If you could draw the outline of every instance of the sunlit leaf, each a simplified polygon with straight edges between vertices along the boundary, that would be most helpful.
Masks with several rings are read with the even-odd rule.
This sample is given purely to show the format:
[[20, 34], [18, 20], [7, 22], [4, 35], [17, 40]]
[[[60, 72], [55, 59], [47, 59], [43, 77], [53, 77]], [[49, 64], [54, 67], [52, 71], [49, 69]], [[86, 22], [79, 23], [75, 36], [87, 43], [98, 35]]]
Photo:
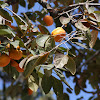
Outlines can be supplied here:
[[50, 64], [46, 65], [39, 65], [44, 69], [51, 70], [54, 66], [54, 64]]
[[86, 49], [89, 48], [87, 46], [81, 43], [77, 42], [72, 42], [76, 44], [77, 44], [77, 45], [82, 47]]
[[54, 60], [54, 64], [56, 68], [61, 68], [66, 64], [67, 64], [69, 58], [68, 57], [68, 56], [60, 53], [56, 53], [58, 54], [55, 54]]
[[12, 44], [16, 49], [19, 45], [20, 40], [19, 42], [19, 40], [15, 40], [15, 41], [9, 43]]
[[46, 41], [49, 37], [49, 35], [40, 35], [36, 38], [36, 42], [39, 46], [44, 47], [44, 45]]
[[73, 37], [73, 39], [85, 40], [86, 40], [86, 38], [82, 36], [80, 37]]
[[3, 2], [3, 3], [0, 4], [1, 7], [4, 8], [7, 6], [10, 6], [8, 4]]
[[28, 78], [28, 86], [32, 91], [37, 92], [38, 86], [38, 85], [35, 80], [35, 79], [31, 74]]
[[15, 33], [13, 32], [9, 26], [4, 25], [0, 25], [0, 35], [11, 35], [15, 37]]
[[27, 61], [26, 60], [25, 67], [24, 76], [27, 77], [31, 74], [35, 67], [45, 62], [46, 61], [49, 54], [48, 52], [46, 53], [45, 53], [38, 55], [30, 57]]
[[59, 19], [62, 24], [64, 25], [70, 22], [70, 20], [72, 19], [61, 16]]
[[76, 24], [75, 22], [75, 26], [79, 29], [85, 31], [89, 30], [88, 29], [87, 27], [83, 25], [79, 20]]
[[92, 30], [91, 33], [91, 41], [89, 43], [90, 48], [94, 48], [92, 47], [94, 46], [97, 39], [98, 33], [98, 31], [96, 30]]
[[94, 14], [96, 18], [97, 22], [100, 22], [100, 14]]
[[23, 68], [25, 63], [28, 58], [27, 56], [25, 59], [24, 57], [24, 59], [20, 61], [19, 66], [21, 68]]
[[27, 26], [23, 25], [19, 25], [19, 28], [20, 26], [21, 30], [25, 30], [26, 31], [27, 30]]
[[[50, 37], [46, 40], [45, 45], [45, 50], [47, 51], [51, 50], [54, 46], [55, 48], [55, 42], [53, 37], [49, 36]], [[54, 51], [53, 49], [52, 53]]]
[[89, 14], [94, 12], [95, 8], [94, 7], [90, 7], [87, 9]]

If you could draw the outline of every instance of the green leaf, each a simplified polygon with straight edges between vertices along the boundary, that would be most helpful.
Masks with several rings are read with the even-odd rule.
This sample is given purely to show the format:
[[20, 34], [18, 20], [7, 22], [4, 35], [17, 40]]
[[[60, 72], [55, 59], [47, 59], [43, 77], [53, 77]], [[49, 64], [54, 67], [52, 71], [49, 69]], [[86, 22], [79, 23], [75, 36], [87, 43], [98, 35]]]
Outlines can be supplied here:
[[16, 49], [19, 45], [19, 42], [21, 41], [17, 40], [13, 41], [15, 42], [10, 42], [10, 44], [12, 44]]
[[47, 65], [40, 65], [43, 69], [52, 70], [50, 69], [54, 68], [54, 64], [49, 64]]
[[76, 24], [75, 22], [75, 26], [79, 29], [85, 31], [89, 30], [88, 29], [87, 27], [83, 25], [79, 20]]
[[13, 22], [13, 20], [10, 14], [6, 11], [2, 9], [0, 9], [0, 15], [4, 18], [12, 22]]
[[66, 93], [63, 94], [63, 99], [65, 100], [69, 100], [69, 95]]
[[7, 6], [10, 6], [8, 4], [3, 2], [4, 3], [0, 4], [1, 7], [4, 8]]
[[16, 3], [12, 5], [12, 8], [13, 12], [17, 13], [18, 11], [19, 5], [20, 4]]
[[74, 60], [70, 57], [69, 56], [68, 62], [64, 67], [69, 71], [70, 71], [73, 76], [76, 72], [76, 65]]
[[68, 57], [68, 56], [60, 53], [56, 53], [54, 59], [54, 64], [56, 68], [61, 68], [66, 64], [67, 64], [69, 58]]
[[18, 26], [19, 25], [25, 25], [25, 23], [18, 18], [18, 17], [14, 15], [15, 16], [13, 16]]
[[59, 69], [55, 68], [54, 69], [55, 71], [61, 80], [62, 81], [72, 90], [73, 90], [70, 86], [66, 80], [64, 75], [63, 74]]
[[[37, 79], [38, 82], [36, 82], [37, 77], [36, 79], [35, 77], [37, 76], [30, 75], [28, 78], [28, 86], [32, 91], [37, 92], [38, 88], [38, 87], [39, 81]], [[37, 75], [37, 74], [36, 73], [36, 75]]]
[[[55, 48], [55, 43], [54, 38], [50, 36], [45, 43], [45, 50], [48, 51], [52, 49], [54, 46]], [[54, 53], [56, 51], [54, 50], [51, 52]]]
[[[12, 98], [16, 97], [17, 94], [21, 93], [22, 89], [22, 87], [20, 83], [16, 83], [18, 84], [13, 84], [8, 87], [5, 91], [6, 96], [11, 96]], [[16, 90], [16, 91], [15, 92], [15, 90]]]
[[48, 77], [48, 76], [44, 74], [44, 75], [42, 79], [41, 85], [43, 90], [45, 94], [48, 94], [53, 84], [52, 76]]
[[20, 39], [17, 35], [16, 37], [16, 40], [20, 41], [19, 44], [20, 47], [24, 47], [24, 43], [21, 38]]
[[25, 25], [19, 25], [19, 26], [21, 29], [22, 30], [26, 31], [27, 30], [27, 26]]
[[36, 42], [39, 46], [44, 47], [45, 43], [49, 37], [49, 35], [39, 35], [38, 37], [37, 35]]
[[61, 16], [59, 19], [62, 24], [64, 25], [70, 22], [71, 18], [68, 18]]
[[34, 39], [33, 41], [32, 39], [31, 48], [32, 49], [34, 49], [36, 45], [36, 39]]
[[4, 68], [5, 73], [6, 72], [15, 79], [17, 79], [19, 75], [19, 72], [16, 70], [17, 69], [9, 65], [5, 67]]
[[35, 0], [28, 0], [29, 4], [28, 2], [28, 9], [32, 8], [34, 6]]
[[98, 33], [98, 31], [96, 30], [92, 30], [91, 33], [91, 41], [89, 43], [90, 48], [94, 48], [93, 47], [95, 44], [97, 39]]
[[53, 78], [53, 89], [56, 95], [62, 95], [63, 93], [63, 86], [61, 81], [55, 78]]
[[9, 26], [4, 25], [0, 25], [0, 35], [11, 35], [15, 37], [15, 33], [13, 32]]
[[89, 14], [94, 12], [95, 8], [96, 7], [90, 7], [87, 9]]
[[35, 67], [39, 65], [44, 63], [46, 60], [49, 54], [48, 52], [44, 53], [41, 53], [43, 54], [33, 56], [28, 59], [25, 64], [25, 69], [24, 74], [25, 78], [29, 76], [31, 74]]
[[[47, 28], [42, 25], [38, 25], [39, 31], [40, 29], [41, 34], [46, 34], [50, 35], [50, 34]], [[40, 21], [40, 18], [39, 19]], [[40, 22], [41, 24], [41, 21]]]
[[52, 69], [50, 70], [44, 69], [44, 72], [46, 76], [50, 77], [52, 73]]
[[19, 0], [19, 4], [24, 7], [26, 7], [26, 3], [25, 0]]
[[79, 88], [76, 84], [75, 87], [75, 93], [77, 96], [80, 92], [80, 89]]
[[86, 37], [90, 42], [91, 38], [91, 33], [89, 29], [86, 33]]
[[66, 88], [66, 89], [68, 93], [72, 93], [72, 91], [68, 88]]

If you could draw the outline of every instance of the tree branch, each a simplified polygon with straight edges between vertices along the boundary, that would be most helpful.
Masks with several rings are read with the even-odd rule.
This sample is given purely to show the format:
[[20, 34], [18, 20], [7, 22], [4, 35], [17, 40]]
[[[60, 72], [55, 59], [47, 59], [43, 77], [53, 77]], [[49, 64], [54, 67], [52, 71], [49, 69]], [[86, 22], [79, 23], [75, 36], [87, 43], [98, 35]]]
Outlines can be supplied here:
[[97, 54], [100, 54], [100, 50], [96, 51], [94, 55], [93, 55], [89, 58], [81, 65], [77, 68], [77, 71], [83, 66], [87, 64], [94, 58], [99, 55]]
[[47, 2], [43, 2], [43, 0], [36, 0], [42, 7], [47, 9], [49, 12], [51, 16], [55, 18], [56, 17], [59, 15], [61, 15], [61, 13], [64, 14], [62, 13], [72, 9], [73, 8], [79, 6], [83, 6], [87, 4], [91, 6], [100, 6], [100, 3], [90, 3], [94, 1], [95, 0], [92, 0], [88, 2], [79, 3], [70, 5], [63, 9], [59, 11], [58, 9], [55, 9], [50, 6]]

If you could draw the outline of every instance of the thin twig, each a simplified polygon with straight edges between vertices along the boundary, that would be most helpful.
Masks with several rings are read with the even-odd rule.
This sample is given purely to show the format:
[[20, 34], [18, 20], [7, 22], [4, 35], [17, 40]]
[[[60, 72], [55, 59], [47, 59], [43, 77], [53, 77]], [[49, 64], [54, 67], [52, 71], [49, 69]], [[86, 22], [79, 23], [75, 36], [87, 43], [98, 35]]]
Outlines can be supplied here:
[[72, 34], [72, 32], [75, 33], [67, 40], [54, 47], [54, 48], [47, 52], [51, 52], [55, 49], [56, 49], [61, 45], [67, 42], [72, 38], [73, 38], [73, 37], [77, 32], [78, 31], [73, 31], [70, 33]]

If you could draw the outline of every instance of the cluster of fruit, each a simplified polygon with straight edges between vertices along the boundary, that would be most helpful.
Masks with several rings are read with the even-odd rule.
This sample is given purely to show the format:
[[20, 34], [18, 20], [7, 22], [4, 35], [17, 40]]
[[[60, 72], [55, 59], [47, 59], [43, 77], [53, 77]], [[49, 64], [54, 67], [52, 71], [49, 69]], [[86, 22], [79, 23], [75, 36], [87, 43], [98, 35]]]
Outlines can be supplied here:
[[[61, 42], [66, 35], [66, 31], [61, 27], [57, 27], [57, 28], [53, 30], [51, 34], [54, 38], [55, 41], [57, 42]], [[53, 23], [53, 18], [51, 16], [47, 15], [43, 18], [43, 20], [47, 25], [48, 26], [52, 25]]]
[[14, 60], [20, 60], [22, 58], [23, 54], [21, 50], [14, 49], [10, 49], [9, 51], [9, 55], [8, 55], [5, 53], [0, 54], [0, 67], [4, 67], [8, 65], [10, 63], [11, 66], [17, 68], [15, 69], [19, 72], [23, 72], [25, 70], [22, 68], [20, 68], [18, 63], [16, 63], [18, 62]]

